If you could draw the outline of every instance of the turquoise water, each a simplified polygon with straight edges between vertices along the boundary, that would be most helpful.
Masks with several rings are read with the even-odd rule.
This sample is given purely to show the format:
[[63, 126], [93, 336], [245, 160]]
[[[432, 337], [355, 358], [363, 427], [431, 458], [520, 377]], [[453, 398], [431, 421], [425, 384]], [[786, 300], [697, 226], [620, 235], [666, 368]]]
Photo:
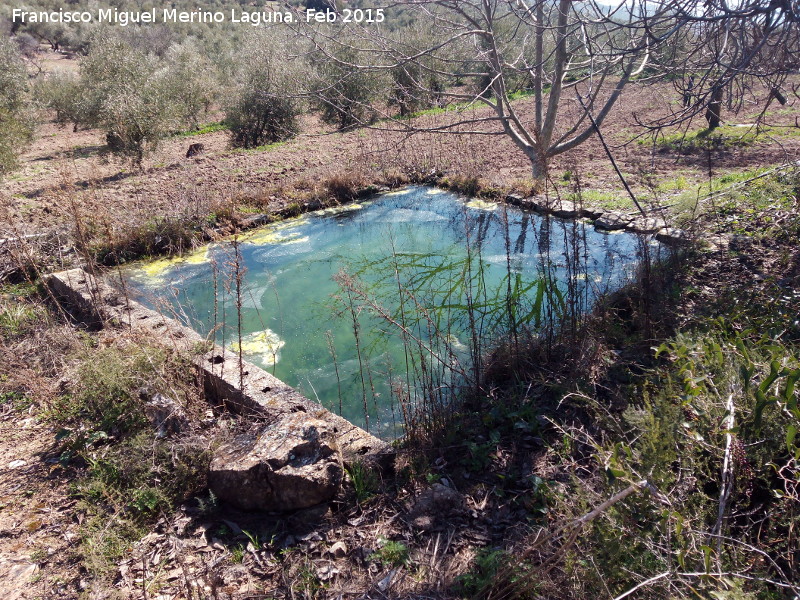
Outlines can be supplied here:
[[[237, 351], [241, 348], [245, 357], [349, 420], [387, 438], [402, 434], [402, 404], [413, 405], [423, 393], [444, 398], [452, 387], [471, 383], [470, 366], [503, 331], [533, 331], [587, 309], [599, 293], [620, 285], [636, 265], [640, 240], [631, 234], [607, 234], [581, 222], [564, 221], [420, 186], [380, 195], [367, 202], [316, 212], [256, 230], [231, 241], [215, 244], [177, 260], [160, 260], [126, 270], [128, 284], [145, 304], [173, 314], [206, 336], [213, 330], [217, 343]], [[237, 319], [236, 262], [240, 265], [241, 347]]]

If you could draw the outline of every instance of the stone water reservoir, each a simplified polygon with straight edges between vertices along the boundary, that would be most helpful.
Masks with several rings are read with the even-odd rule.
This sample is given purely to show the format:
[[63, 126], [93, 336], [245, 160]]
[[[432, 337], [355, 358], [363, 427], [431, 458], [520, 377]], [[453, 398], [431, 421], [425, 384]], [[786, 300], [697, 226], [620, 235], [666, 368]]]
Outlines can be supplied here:
[[414, 186], [376, 196], [364, 202], [311, 213], [257, 229], [178, 258], [135, 265], [125, 271], [128, 286], [141, 302], [178, 319], [224, 347], [237, 352], [336, 413], [388, 440], [403, 433], [402, 403], [415, 403], [424, 389], [445, 395], [468, 377], [470, 361], [512, 326], [534, 332], [571, 311], [586, 311], [600, 294], [621, 285], [636, 266], [641, 249], [656, 242], [630, 233], [602, 231], [583, 221], [555, 219], [522, 209], [460, 196], [431, 187]]

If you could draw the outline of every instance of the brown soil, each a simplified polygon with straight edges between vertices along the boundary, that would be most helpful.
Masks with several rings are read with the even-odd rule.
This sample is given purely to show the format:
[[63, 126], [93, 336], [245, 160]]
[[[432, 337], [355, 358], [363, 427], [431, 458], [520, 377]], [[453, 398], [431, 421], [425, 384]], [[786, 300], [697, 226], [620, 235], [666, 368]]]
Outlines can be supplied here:
[[[41, 125], [36, 142], [22, 160], [22, 167], [4, 181], [0, 205], [6, 205], [10, 229], [18, 233], [70, 228], [78, 215], [91, 217], [99, 228], [117, 229], [125, 225], [143, 223], [158, 216], [205, 215], [232, 200], [256, 201], [261, 205], [291, 201], [298, 190], [311, 190], [327, 177], [344, 172], [355, 172], [374, 182], [399, 171], [480, 177], [486, 186], [523, 189], [530, 181], [530, 167], [524, 155], [492, 123], [477, 126], [482, 135], [407, 134], [384, 130], [394, 126], [379, 122], [372, 129], [336, 132], [324, 128], [315, 117], [305, 117], [302, 136], [262, 151], [235, 151], [228, 149], [226, 132], [168, 139], [146, 162], [144, 172], [134, 171], [102, 154], [104, 139], [99, 131], [77, 131], [50, 123]], [[691, 184], [726, 171], [736, 171], [797, 160], [800, 138], [795, 132], [793, 106], [772, 106], [765, 123], [785, 127], [786, 135], [763, 136], [752, 147], [691, 155], [655, 151], [651, 143], [638, 143], [642, 130], [635, 123], [665, 114], [665, 107], [679, 103], [679, 97], [670, 84], [630, 84], [602, 128], [620, 168], [638, 193], [645, 193], [649, 182], [662, 182], [681, 175]], [[623, 187], [595, 136], [576, 149], [553, 159], [550, 171], [554, 186], [568, 192], [576, 185], [575, 178], [561, 178], [566, 171], [579, 175], [581, 188], [609, 192], [624, 199]], [[742, 112], [724, 115], [726, 123], [752, 123], [763, 105], [754, 97]], [[457, 117], [442, 114], [416, 118], [415, 126], [440, 125]], [[184, 159], [189, 143], [204, 143], [205, 155]], [[562, 102], [565, 116], [577, 112], [577, 101], [567, 96]], [[532, 100], [518, 100], [519, 111], [531, 110]], [[476, 117], [488, 116], [487, 108], [472, 111]], [[703, 119], [689, 127], [690, 132], [705, 126]]]
[[73, 512], [76, 501], [69, 497], [67, 481], [61, 476], [57, 458], [52, 456], [53, 434], [51, 428], [42, 425], [35, 415], [6, 412], [0, 424], [0, 528], [0, 595], [9, 600], [22, 599], [68, 597], [67, 587], [80, 584], [79, 562], [75, 554], [79, 540], [80, 516]]
[[[552, 466], [538, 439], [522, 437], [516, 453], [498, 446], [487, 453], [484, 473], [477, 474], [447, 463], [470, 453], [462, 446], [441, 454], [427, 471], [446, 476], [464, 504], [445, 516], [439, 508], [410, 510], [428, 484], [413, 479], [382, 496], [359, 504], [346, 494], [324, 510], [277, 516], [203, 510], [197, 501], [185, 504], [175, 515], [165, 515], [154, 531], [133, 547], [121, 566], [116, 590], [122, 598], [218, 598], [312, 597], [320, 585], [330, 597], [356, 595], [442, 597], [454, 578], [474, 556], [474, 548], [526, 535], [530, 526], [529, 490], [515, 485], [534, 476], [553, 477]], [[343, 171], [356, 172], [376, 181], [395, 171], [440, 171], [447, 175], [479, 176], [489, 185], [505, 187], [522, 186], [530, 171], [526, 158], [502, 135], [438, 136], [419, 134], [411, 138], [378, 129], [330, 133], [310, 116], [300, 137], [264, 151], [229, 151], [225, 132], [167, 140], [147, 162], [145, 172], [134, 172], [101, 156], [103, 137], [98, 131], [73, 131], [48, 123], [40, 127], [36, 143], [23, 158], [21, 169], [4, 181], [0, 196], [8, 217], [0, 227], [0, 236], [70, 229], [78, 216], [91, 218], [115, 229], [161, 216], [204, 214], [229, 201], [272, 203], [290, 202], [295, 192], [312, 188], [325, 178]], [[2, 598], [48, 598], [107, 597], [111, 590], [95, 587], [79, 565], [78, 552], [80, 520], [68, 491], [69, 480], [52, 455], [55, 434], [31, 412], [8, 409], [0, 418], [0, 592]], [[644, 191], [648, 176], [663, 181], [680, 175], [698, 183], [709, 176], [709, 156], [659, 153], [635, 141], [637, 116], [652, 117], [680, 98], [669, 85], [644, 86], [630, 85], [604, 126], [615, 157], [637, 191]], [[619, 182], [598, 141], [594, 139], [552, 162], [553, 181], [566, 189], [575, 183], [561, 181], [565, 171], [579, 174], [582, 187], [622, 195]], [[710, 167], [713, 173], [744, 170], [799, 159], [800, 135], [761, 140], [753, 147], [714, 154]], [[373, 557], [386, 538], [407, 543], [416, 570], [392, 567]], [[791, 107], [773, 111], [767, 121], [774, 125], [794, 125]], [[192, 159], [183, 158], [189, 143], [203, 142], [206, 154]], [[729, 122], [752, 122], [759, 106], [753, 105], [752, 112], [726, 116]], [[259, 536], [265, 546], [254, 548], [244, 531]], [[448, 116], [420, 117], [419, 122], [440, 122]], [[564, 99], [567, 110], [576, 110], [576, 101]]]

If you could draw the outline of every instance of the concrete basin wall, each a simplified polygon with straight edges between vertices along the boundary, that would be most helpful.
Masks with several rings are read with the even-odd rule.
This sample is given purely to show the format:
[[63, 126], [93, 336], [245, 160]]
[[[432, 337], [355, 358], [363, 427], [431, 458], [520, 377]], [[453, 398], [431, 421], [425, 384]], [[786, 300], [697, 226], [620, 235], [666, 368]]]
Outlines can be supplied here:
[[176, 347], [176, 351], [191, 352], [194, 363], [202, 377], [207, 397], [232, 412], [269, 423], [288, 413], [305, 412], [310, 418], [325, 421], [333, 428], [344, 463], [349, 464], [359, 461], [381, 469], [391, 468], [394, 452], [390, 445], [321, 406], [259, 367], [245, 360], [240, 361], [238, 354], [210, 342], [190, 328], [127, 297], [125, 293], [110, 285], [101, 277], [97, 277], [80, 268], [47, 275], [46, 283], [58, 301], [67, 307], [74, 317], [88, 325], [100, 327], [113, 326], [137, 330]]

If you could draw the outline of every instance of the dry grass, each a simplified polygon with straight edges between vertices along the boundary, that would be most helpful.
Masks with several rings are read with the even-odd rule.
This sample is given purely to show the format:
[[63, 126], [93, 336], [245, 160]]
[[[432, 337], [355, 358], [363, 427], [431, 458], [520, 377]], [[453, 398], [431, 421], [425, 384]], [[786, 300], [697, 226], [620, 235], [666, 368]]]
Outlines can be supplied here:
[[[102, 486], [82, 489], [102, 508], [75, 508], [66, 486], [80, 482], [80, 472], [57, 467], [56, 429], [42, 421], [43, 411], [58, 412], [74, 431], [93, 424], [81, 411], [94, 400], [86, 395], [130, 369], [124, 358], [149, 346], [121, 331], [83, 333], [59, 313], [46, 295], [4, 286], [0, 322], [0, 392], [8, 430], [32, 420], [43, 445], [25, 447], [19, 437], [3, 437], [3, 450], [37, 465], [28, 479], [11, 470], [0, 481], [0, 489], [14, 499], [12, 515], [24, 513], [26, 500], [18, 481], [62, 508], [51, 524], [71, 534], [46, 561], [36, 591], [64, 598], [82, 594], [78, 557], [104, 575], [88, 579], [94, 594], [150, 598], [161, 592], [186, 597], [240, 598], [259, 594], [296, 599], [349, 596], [443, 598], [508, 590], [510, 579], [531, 584], [513, 589], [515, 597], [587, 597], [619, 594], [656, 568], [673, 540], [648, 535], [658, 526], [661, 507], [650, 498], [625, 501], [595, 520], [584, 536], [546, 547], [536, 544], [537, 536], [567, 526], [609, 497], [638, 473], [622, 447], [627, 426], [619, 414], [635, 398], [651, 398], [675, 376], [668, 371], [656, 387], [643, 376], [652, 345], [671, 335], [671, 327], [711, 306], [715, 295], [772, 270], [797, 283], [797, 250], [784, 243], [773, 252], [760, 252], [754, 272], [745, 255], [734, 270], [725, 255], [698, 265], [709, 276], [682, 283], [678, 309], [666, 274], [603, 303], [578, 346], [500, 345], [494, 350], [485, 395], [441, 417], [442, 425], [402, 451], [395, 476], [372, 485], [369, 474], [355, 475], [332, 505], [292, 515], [243, 514], [220, 506], [206, 493], [160, 505], [152, 520], [110, 533], [106, 523], [127, 519], [126, 488], [104, 481]], [[373, 183], [393, 187], [412, 182], [434, 182], [465, 194], [501, 197], [508, 192], [533, 193], [528, 164], [505, 139], [492, 136], [458, 137], [422, 135], [407, 139], [377, 130], [328, 135], [312, 117], [306, 124], [311, 135], [259, 152], [227, 152], [222, 132], [200, 136], [210, 152], [201, 159], [183, 160], [186, 140], [170, 140], [144, 175], [128, 173], [95, 157], [96, 131], [74, 134], [45, 125], [42, 137], [6, 190], [3, 237], [47, 230], [60, 234], [2, 249], [16, 278], [35, 281], [41, 270], [60, 268], [78, 260], [115, 264], [146, 254], [182, 252], [203, 241], [233, 231], [254, 211], [281, 218], [356, 198]], [[668, 87], [631, 88], [608, 124], [619, 160], [637, 190], [650, 189], [680, 172], [693, 182], [709, 178], [703, 158], [656, 154], [630, 141], [631, 112], [652, 109], [670, 93]], [[567, 190], [578, 173], [584, 189], [617, 192], [619, 184], [608, 166], [596, 160], [599, 147], [593, 142], [553, 162], [552, 180]], [[755, 163], [781, 162], [798, 151], [793, 137], [779, 148], [757, 146], [718, 153], [711, 168], [741, 170]], [[446, 480], [464, 504], [425, 512], [428, 521], [416, 519], [412, 508], [432, 485]], [[691, 420], [666, 399], [660, 406], [659, 425], [641, 438], [654, 444], [677, 438], [669, 426]], [[144, 464], [159, 464], [158, 477], [174, 478], [174, 472], [141, 444], [129, 455]], [[673, 489], [687, 503], [673, 508], [690, 512], [702, 494], [683, 479]], [[37, 540], [29, 554], [49, 543], [14, 524], [0, 541]], [[109, 444], [83, 447], [84, 458], [125, 458]], [[167, 379], [180, 389], [196, 390], [187, 369], [173, 368]], [[83, 379], [79, 367], [103, 360], [97, 380]], [[735, 213], [738, 200], [715, 207], [719, 224]], [[747, 234], [772, 221], [771, 202], [757, 208], [760, 221]], [[698, 536], [687, 546], [696, 565], [703, 559]], [[691, 475], [713, 482], [714, 465]], [[656, 587], [646, 593], [676, 595], [675, 589]], [[706, 461], [713, 453], [701, 447], [694, 459]], [[76, 518], [86, 524], [84, 540], [77, 536]], [[196, 396], [197, 420], [206, 414]], [[687, 512], [695, 523], [706, 515]], [[329, 552], [338, 541], [346, 551]], [[783, 515], [795, 507], [784, 500]]]

